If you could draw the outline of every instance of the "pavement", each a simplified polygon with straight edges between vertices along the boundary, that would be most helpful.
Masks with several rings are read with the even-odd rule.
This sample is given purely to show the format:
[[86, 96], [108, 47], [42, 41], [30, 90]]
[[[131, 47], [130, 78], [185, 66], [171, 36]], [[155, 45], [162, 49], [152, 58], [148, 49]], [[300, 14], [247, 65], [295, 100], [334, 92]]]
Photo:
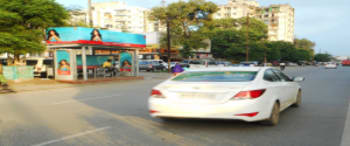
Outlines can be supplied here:
[[349, 120], [350, 68], [340, 68], [336, 70], [326, 70], [322, 68], [310, 67], [303, 68], [287, 68], [286, 73], [293, 76], [306, 76], [306, 81], [302, 83], [303, 91], [303, 102], [300, 108], [290, 108], [281, 113], [280, 124], [273, 127], [262, 125], [258, 123], [250, 123], [228, 120], [183, 120], [163, 121], [159, 119], [152, 118], [148, 115], [147, 100], [151, 88], [172, 75], [164, 73], [144, 73], [145, 80], [135, 81], [113, 82], [84, 85], [71, 85], [62, 87], [60, 83], [47, 87], [43, 90], [36, 90], [0, 95], [0, 146], [26, 146], [30, 145], [41, 146], [59, 146], [63, 145], [72, 146], [81, 145], [85, 146], [134, 145], [164, 146], [181, 145], [203, 145], [264, 146], [330, 146], [349, 145]]
[[[11, 93], [27, 92], [32, 91], [51, 90], [55, 89], [66, 88], [80, 87], [85, 86], [104, 83], [107, 82], [123, 82], [133, 80], [143, 80], [143, 76], [144, 74], [140, 74], [143, 75], [140, 77], [134, 78], [136, 77], [114, 78], [108, 78], [96, 80], [82, 81], [73, 82], [67, 81], [56, 81], [52, 79], [40, 78], [35, 78], [32, 80], [23, 81], [17, 82], [9, 81], [9, 89], [0, 90], [0, 94]], [[145, 73], [147, 77], [150, 78], [153, 76], [150, 74], [147, 76], [147, 73]], [[167, 74], [165, 73], [158, 73], [163, 75], [167, 76]]]

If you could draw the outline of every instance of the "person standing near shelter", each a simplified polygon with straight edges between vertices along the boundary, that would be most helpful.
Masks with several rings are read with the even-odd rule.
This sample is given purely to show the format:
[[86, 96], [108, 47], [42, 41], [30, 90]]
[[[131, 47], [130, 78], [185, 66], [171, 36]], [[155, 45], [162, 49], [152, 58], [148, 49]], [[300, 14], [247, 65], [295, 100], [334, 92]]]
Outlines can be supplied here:
[[173, 69], [173, 73], [175, 76], [180, 73], [184, 71], [184, 70], [179, 63], [176, 63], [174, 68]]

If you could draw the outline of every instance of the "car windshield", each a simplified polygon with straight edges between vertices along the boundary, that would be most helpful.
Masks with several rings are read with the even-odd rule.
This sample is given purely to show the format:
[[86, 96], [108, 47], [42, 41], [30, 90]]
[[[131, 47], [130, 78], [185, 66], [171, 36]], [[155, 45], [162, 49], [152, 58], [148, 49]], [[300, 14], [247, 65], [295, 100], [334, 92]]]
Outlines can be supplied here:
[[214, 71], [212, 72], [188, 72], [180, 75], [174, 78], [173, 81], [192, 82], [248, 82], [254, 80], [256, 76], [257, 72], [236, 71]]

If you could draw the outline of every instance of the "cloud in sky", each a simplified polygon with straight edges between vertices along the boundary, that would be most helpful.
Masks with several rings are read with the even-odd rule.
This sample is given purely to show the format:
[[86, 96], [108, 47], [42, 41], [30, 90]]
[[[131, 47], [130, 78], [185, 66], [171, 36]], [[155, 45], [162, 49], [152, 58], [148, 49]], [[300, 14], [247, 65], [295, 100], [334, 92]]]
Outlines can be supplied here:
[[[299, 38], [307, 38], [317, 43], [315, 50], [317, 52], [322, 49], [323, 52], [327, 51], [329, 53], [336, 55], [343, 55], [350, 56], [350, 46], [348, 42], [350, 39], [350, 29], [348, 28], [350, 25], [350, 20], [348, 14], [350, 14], [350, 1], [348, 0], [279, 0], [257, 0], [261, 5], [266, 6], [272, 4], [291, 4], [295, 9], [295, 35]], [[162, 0], [120, 0], [125, 2], [130, 5], [149, 8], [160, 5]], [[65, 6], [73, 6], [71, 5], [80, 6], [84, 9], [87, 5], [87, 0], [85, 0], [82, 4], [82, 0], [77, 1], [71, 0], [55, 0]], [[218, 4], [224, 4], [228, 1], [224, 0], [209, 0]], [[93, 2], [99, 2], [112, 1], [114, 0], [93, 0]], [[165, 0], [169, 3], [179, 1], [177, 0]]]

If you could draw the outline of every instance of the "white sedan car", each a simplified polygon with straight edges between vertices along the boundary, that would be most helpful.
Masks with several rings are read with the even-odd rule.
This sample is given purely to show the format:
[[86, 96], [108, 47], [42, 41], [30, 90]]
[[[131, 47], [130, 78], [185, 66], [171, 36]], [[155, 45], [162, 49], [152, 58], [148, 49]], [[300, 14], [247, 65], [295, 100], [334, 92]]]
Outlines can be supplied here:
[[167, 118], [193, 118], [216, 119], [235, 119], [249, 122], [256, 121], [265, 121], [267, 124], [274, 125], [278, 124], [280, 112], [292, 105], [298, 107], [301, 103], [301, 87], [298, 82], [304, 81], [304, 77], [297, 77], [292, 79], [277, 69], [268, 67], [230, 67], [226, 68], [207, 68], [187, 71], [167, 80], [153, 88], [149, 100], [149, 112], [152, 117]]
[[328, 63], [325, 65], [325, 69], [337, 69], [337, 64], [335, 63]]

